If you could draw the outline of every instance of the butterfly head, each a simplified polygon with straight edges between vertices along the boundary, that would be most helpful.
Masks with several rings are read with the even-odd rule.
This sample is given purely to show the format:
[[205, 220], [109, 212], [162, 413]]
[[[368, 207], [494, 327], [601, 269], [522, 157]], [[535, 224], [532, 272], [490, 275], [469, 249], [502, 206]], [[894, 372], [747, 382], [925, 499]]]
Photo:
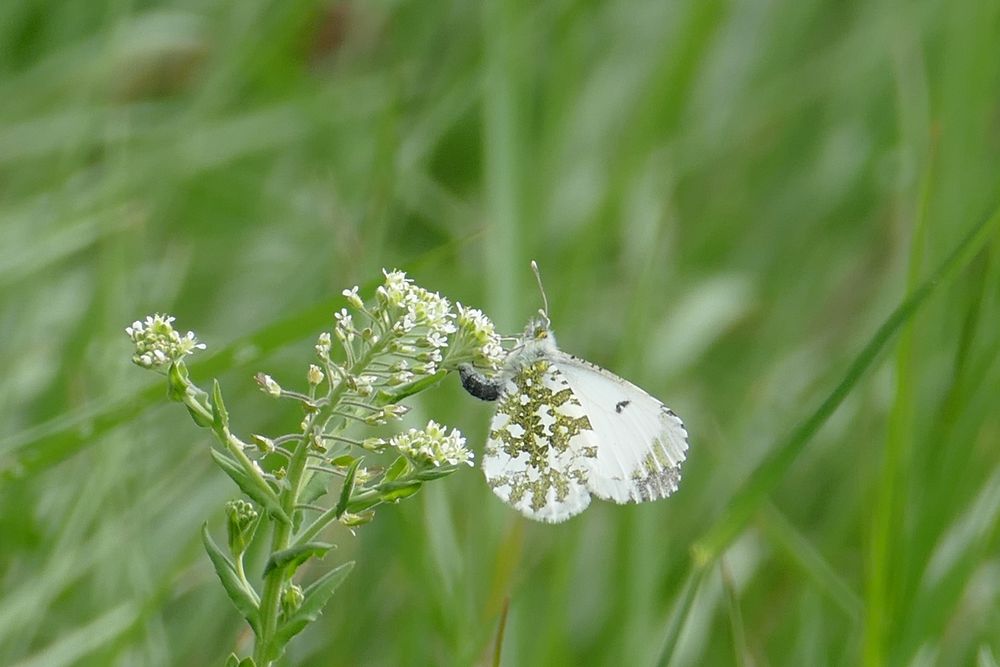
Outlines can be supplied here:
[[543, 341], [552, 337], [549, 319], [539, 310], [540, 314], [529, 321], [525, 329], [523, 336], [523, 340], [528, 341]]
[[524, 349], [544, 353], [556, 347], [555, 338], [551, 330], [549, 319], [543, 311], [539, 311], [539, 315], [531, 319], [526, 326], [523, 334], [520, 340], [520, 347]]

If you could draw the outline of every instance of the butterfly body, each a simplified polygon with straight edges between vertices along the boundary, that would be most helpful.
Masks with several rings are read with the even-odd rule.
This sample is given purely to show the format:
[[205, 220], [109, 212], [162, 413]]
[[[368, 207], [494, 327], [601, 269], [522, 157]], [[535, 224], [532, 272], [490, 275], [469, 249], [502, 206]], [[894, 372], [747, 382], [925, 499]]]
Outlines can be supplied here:
[[635, 385], [595, 365], [559, 350], [545, 318], [531, 321], [518, 345], [510, 353], [498, 378], [486, 379], [467, 368], [462, 372], [463, 385], [470, 393], [486, 400], [495, 395], [497, 403], [481, 465], [489, 485], [500, 498], [529, 518], [550, 522], [564, 521], [587, 508], [592, 495], [619, 503], [642, 502], [666, 497], [676, 490], [687, 446], [687, 433], [680, 419], [660, 402]]

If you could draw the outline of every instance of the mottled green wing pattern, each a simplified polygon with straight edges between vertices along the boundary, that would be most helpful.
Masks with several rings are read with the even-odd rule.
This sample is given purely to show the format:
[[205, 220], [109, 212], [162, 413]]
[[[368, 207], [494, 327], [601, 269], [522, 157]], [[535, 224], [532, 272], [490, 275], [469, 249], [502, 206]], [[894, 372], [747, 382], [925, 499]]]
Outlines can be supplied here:
[[539, 357], [519, 365], [505, 382], [491, 426], [490, 435], [483, 457], [483, 468], [488, 484], [500, 498], [529, 518], [550, 522], [562, 521], [583, 511], [591, 501], [586, 477], [597, 455], [597, 444], [589, 419], [566, 379], [548, 359]]

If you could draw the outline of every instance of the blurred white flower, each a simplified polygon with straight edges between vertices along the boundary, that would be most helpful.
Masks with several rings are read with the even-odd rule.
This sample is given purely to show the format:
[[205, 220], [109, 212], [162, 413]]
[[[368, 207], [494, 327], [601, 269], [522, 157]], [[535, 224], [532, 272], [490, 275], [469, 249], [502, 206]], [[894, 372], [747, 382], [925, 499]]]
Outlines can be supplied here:
[[385, 280], [384, 284], [376, 289], [376, 295], [379, 301], [393, 307], [398, 307], [402, 306], [410, 290], [412, 284], [411, 280], [407, 278], [405, 273], [397, 270], [389, 271], [383, 270]]
[[465, 439], [456, 428], [447, 434], [443, 426], [431, 420], [423, 430], [410, 429], [391, 438], [390, 445], [416, 462], [437, 467], [444, 465], [472, 464], [473, 453], [465, 447]]
[[315, 347], [318, 356], [323, 360], [328, 360], [332, 344], [331, 336], [329, 332], [322, 332], [318, 338]]
[[479, 309], [466, 307], [457, 302], [456, 307], [458, 311], [457, 323], [458, 331], [456, 341], [453, 345], [463, 351], [465, 347], [471, 347], [473, 362], [477, 365], [496, 370], [501, 368], [506, 357], [506, 352], [502, 346], [492, 321]]
[[355, 335], [355, 330], [352, 316], [347, 310], [342, 308], [340, 311], [334, 314], [335, 322], [334, 332], [338, 338], [342, 341], [349, 343], [353, 342]]
[[352, 287], [354, 288], [342, 290], [342, 294], [347, 300], [350, 306], [356, 309], [361, 310], [364, 306], [363, 302], [358, 293], [359, 287], [357, 286]]
[[282, 393], [282, 388], [269, 374], [259, 373], [254, 378], [263, 391], [274, 397], [280, 397]]
[[205, 349], [205, 344], [199, 342], [192, 331], [182, 335], [173, 328], [174, 316], [155, 314], [146, 317], [144, 321], [136, 321], [124, 330], [134, 343], [136, 351], [132, 358], [133, 363], [148, 369], [159, 368], [182, 359], [196, 350]]

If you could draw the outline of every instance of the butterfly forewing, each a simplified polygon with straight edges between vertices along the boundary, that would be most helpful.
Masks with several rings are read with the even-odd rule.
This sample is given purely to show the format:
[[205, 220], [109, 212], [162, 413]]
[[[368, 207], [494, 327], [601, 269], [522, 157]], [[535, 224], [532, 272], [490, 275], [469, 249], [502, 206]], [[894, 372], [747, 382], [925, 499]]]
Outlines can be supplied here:
[[492, 423], [483, 459], [483, 469], [489, 485], [500, 498], [530, 518], [552, 522], [562, 521], [584, 510], [590, 502], [588, 478], [599, 456], [598, 444], [587, 413], [568, 381], [552, 361], [541, 357], [525, 362], [505, 381]]
[[659, 401], [635, 385], [607, 371], [585, 361], [560, 352], [553, 362], [560, 374], [568, 383], [589, 421], [597, 448], [597, 457], [588, 459], [587, 488], [599, 497], [620, 503], [648, 501], [666, 497], [676, 490], [680, 479], [680, 465], [684, 461], [687, 448], [687, 433], [680, 419]]

